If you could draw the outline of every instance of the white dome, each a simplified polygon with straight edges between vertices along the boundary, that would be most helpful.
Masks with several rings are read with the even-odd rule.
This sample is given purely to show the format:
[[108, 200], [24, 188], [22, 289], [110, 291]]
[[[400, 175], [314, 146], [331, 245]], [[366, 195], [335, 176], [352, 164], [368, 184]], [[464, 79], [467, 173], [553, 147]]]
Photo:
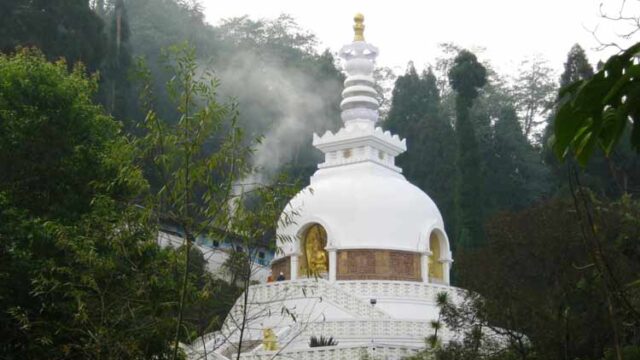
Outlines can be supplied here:
[[311, 224], [318, 223], [324, 227], [327, 233], [327, 248], [342, 249], [381, 249], [423, 252], [428, 250], [428, 238], [435, 229], [445, 242], [445, 258], [449, 253], [442, 217], [436, 205], [429, 196], [405, 179], [401, 174], [379, 165], [368, 162], [343, 167], [320, 169], [311, 179], [311, 184], [295, 196], [284, 210], [294, 223], [281, 226], [278, 230], [278, 246], [282, 251], [277, 258], [299, 252], [299, 244], [295, 239]]

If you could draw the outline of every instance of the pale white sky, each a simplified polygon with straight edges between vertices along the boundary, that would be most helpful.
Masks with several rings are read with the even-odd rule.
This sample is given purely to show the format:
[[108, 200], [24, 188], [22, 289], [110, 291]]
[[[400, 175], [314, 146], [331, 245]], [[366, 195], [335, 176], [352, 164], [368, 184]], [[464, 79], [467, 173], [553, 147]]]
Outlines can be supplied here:
[[[413, 60], [419, 70], [439, 56], [438, 43], [453, 42], [467, 48], [486, 48], [479, 57], [490, 61], [500, 73], [511, 74], [524, 57], [537, 53], [542, 55], [559, 74], [570, 47], [578, 41], [586, 50], [593, 65], [600, 59], [605, 59], [613, 53], [613, 49], [598, 52], [593, 50], [598, 44], [589, 30], [598, 26], [598, 32], [604, 41], [616, 39], [616, 34], [625, 30], [622, 24], [613, 25], [599, 17], [599, 6], [604, 0], [426, 0], [419, 1], [399, 0], [331, 0], [317, 1], [295, 0], [242, 0], [224, 1], [202, 0], [207, 20], [214, 25], [224, 18], [248, 15], [252, 18], [274, 18], [283, 13], [292, 15], [302, 28], [309, 30], [317, 36], [321, 43], [321, 48], [329, 48], [335, 52], [344, 44], [352, 40], [353, 15], [359, 11], [365, 15], [365, 37], [367, 41], [379, 47], [381, 53], [378, 61], [379, 65], [392, 67], [396, 73], [403, 73], [408, 61]], [[605, 7], [611, 14], [617, 13], [622, 0], [607, 0]], [[638, 14], [640, 2], [636, 0], [627, 5], [627, 12]]]

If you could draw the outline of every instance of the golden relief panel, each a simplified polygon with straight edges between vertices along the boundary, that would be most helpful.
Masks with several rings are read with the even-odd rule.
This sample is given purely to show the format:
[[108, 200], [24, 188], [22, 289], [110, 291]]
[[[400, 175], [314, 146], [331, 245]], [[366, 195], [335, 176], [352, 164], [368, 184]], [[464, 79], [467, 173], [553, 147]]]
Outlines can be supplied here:
[[417, 281], [421, 281], [420, 266], [420, 254], [412, 252], [388, 250], [376, 249], [353, 249], [349, 250], [339, 250], [337, 253], [337, 280], [388, 280]]

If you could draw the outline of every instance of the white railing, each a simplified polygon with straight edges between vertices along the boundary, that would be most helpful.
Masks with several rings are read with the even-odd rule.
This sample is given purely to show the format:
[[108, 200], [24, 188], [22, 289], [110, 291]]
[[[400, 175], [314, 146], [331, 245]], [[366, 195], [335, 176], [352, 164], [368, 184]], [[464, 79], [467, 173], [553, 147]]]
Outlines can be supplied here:
[[184, 348], [188, 360], [202, 360], [206, 359], [211, 360], [225, 358], [215, 353], [223, 352], [224, 348], [231, 345], [225, 341], [226, 338], [222, 336], [220, 332], [218, 331], [212, 333], [206, 334], [198, 338], [189, 345], [185, 345]]
[[[293, 281], [284, 281], [250, 286], [248, 300], [249, 304], [248, 315], [252, 320], [280, 314], [280, 304], [284, 301], [304, 298], [321, 302], [328, 302], [352, 315], [353, 319], [334, 321], [308, 321], [298, 319], [304, 323], [295, 325], [296, 329], [279, 335], [280, 344], [288, 343], [291, 337], [299, 338], [292, 341], [297, 343], [302, 338], [307, 339], [312, 335], [332, 336], [338, 339], [359, 339], [372, 337], [382, 339], [405, 339], [400, 343], [418, 343], [427, 336], [431, 335], [433, 331], [428, 321], [414, 321], [394, 320], [385, 312], [370, 305], [365, 299], [374, 298], [382, 299], [387, 298], [411, 299], [434, 304], [437, 294], [443, 292], [447, 293], [452, 301], [458, 302], [461, 296], [460, 289], [446, 285], [396, 281], [339, 281], [331, 283], [323, 279], [301, 279]], [[235, 322], [242, 317], [243, 304], [241, 295], [226, 320], [221, 332], [204, 335], [208, 350], [219, 352], [236, 336], [237, 328], [230, 318], [234, 316]], [[448, 339], [455, 335], [442, 328], [438, 335], [443, 339]], [[194, 353], [198, 353], [203, 340], [199, 339], [191, 347]], [[268, 359], [262, 356], [263, 351], [256, 351], [256, 359]], [[330, 359], [327, 357], [309, 357], [309, 359]]]
[[339, 281], [335, 282], [335, 286], [349, 293], [361, 298], [392, 298], [411, 299], [434, 303], [436, 298], [437, 294], [443, 292], [447, 293], [451, 301], [456, 302], [460, 299], [462, 290], [455, 287], [445, 285], [429, 283], [402, 281], [366, 281], [355, 280], [351, 281]]
[[[300, 279], [300, 280], [276, 282], [256, 285], [252, 285], [249, 289], [249, 295], [248, 297], [250, 306], [263, 306], [272, 303], [282, 302], [284, 300], [308, 298], [322, 298], [322, 301], [327, 301], [351, 314], [357, 318], [390, 318], [387, 313], [377, 308], [372, 307], [369, 303], [341, 288], [332, 284], [324, 279]], [[243, 303], [240, 297], [234, 306], [235, 315], [237, 316], [242, 309], [239, 305]]]
[[259, 354], [241, 354], [242, 360], [260, 360], [283, 359], [308, 360], [333, 360], [352, 359], [356, 360], [368, 355], [371, 359], [399, 360], [405, 357], [416, 354], [420, 349], [415, 347], [410, 347], [379, 344], [372, 346], [333, 346], [294, 350], [290, 351], [272, 352], [266, 352]]
[[[314, 322], [303, 324], [297, 324], [277, 335], [279, 346], [285, 348], [280, 352], [273, 352], [263, 351], [262, 346], [258, 346], [250, 352], [242, 355], [242, 359], [249, 360], [257, 360], [270, 359], [277, 354], [277, 359], [351, 359], [350, 355], [355, 354], [353, 349], [358, 349], [357, 356], [360, 356], [363, 349], [370, 350], [370, 346], [375, 346], [377, 356], [388, 356], [381, 359], [393, 358], [397, 355], [407, 356], [412, 354], [406, 351], [422, 348], [425, 338], [435, 333], [430, 321], [412, 321], [379, 319], [377, 320], [349, 320]], [[342, 346], [317, 348], [299, 348], [302, 342], [304, 347], [311, 336], [322, 336], [334, 338]], [[438, 337], [446, 343], [455, 337], [455, 333], [442, 326], [438, 331]], [[202, 349], [193, 351], [188, 358], [193, 359], [202, 359]], [[349, 345], [355, 343], [369, 342], [369, 339], [374, 339], [373, 345]], [[396, 343], [394, 346], [388, 345], [389, 342]], [[398, 342], [407, 346], [397, 346]], [[290, 345], [291, 349], [287, 349]], [[399, 350], [400, 354], [396, 354]]]
[[[383, 320], [340, 320], [336, 321], [314, 322], [301, 326], [299, 337], [307, 339], [312, 335], [319, 336], [321, 335], [334, 337], [338, 342], [342, 339], [394, 338], [401, 338], [411, 342], [422, 344], [425, 338], [435, 333], [430, 321]], [[452, 338], [454, 334], [443, 326], [438, 332], [438, 337], [446, 341]]]
[[[383, 311], [373, 307], [368, 303], [323, 279], [299, 279], [299, 280], [268, 283], [249, 286], [247, 317], [249, 321], [279, 314], [281, 309], [278, 305], [286, 300], [301, 299], [315, 299], [319, 302], [324, 301], [331, 303], [335, 306], [342, 309], [356, 318], [367, 319], [390, 319], [389, 315]], [[220, 331], [204, 335], [207, 351], [220, 351], [239, 334], [237, 322], [242, 321], [243, 313], [243, 294], [236, 301]], [[194, 354], [202, 350], [202, 339], [198, 339], [190, 347]]]

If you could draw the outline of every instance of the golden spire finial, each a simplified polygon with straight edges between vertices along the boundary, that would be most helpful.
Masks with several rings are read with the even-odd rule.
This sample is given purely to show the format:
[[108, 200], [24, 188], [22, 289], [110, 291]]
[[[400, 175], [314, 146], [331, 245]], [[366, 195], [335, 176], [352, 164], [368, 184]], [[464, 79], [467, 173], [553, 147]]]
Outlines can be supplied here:
[[364, 16], [360, 13], [359, 13], [354, 16], [354, 21], [355, 23], [353, 27], [355, 35], [354, 36], [354, 41], [364, 41], [364, 34], [363, 36], [365, 25], [364, 27], [363, 21], [364, 23]]

